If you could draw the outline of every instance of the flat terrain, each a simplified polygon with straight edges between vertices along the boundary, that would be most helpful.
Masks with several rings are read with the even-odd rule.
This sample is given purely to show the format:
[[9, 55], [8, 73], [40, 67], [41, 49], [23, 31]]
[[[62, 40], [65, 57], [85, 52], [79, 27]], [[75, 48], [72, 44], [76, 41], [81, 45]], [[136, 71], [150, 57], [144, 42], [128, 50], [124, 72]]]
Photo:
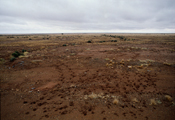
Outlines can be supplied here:
[[[62, 34], [35, 34], [31, 35], [0, 35], [0, 78], [1, 108], [1, 120], [87, 120], [137, 120], [175, 120], [175, 34]], [[14, 51], [18, 51], [21, 55], [14, 58]]]

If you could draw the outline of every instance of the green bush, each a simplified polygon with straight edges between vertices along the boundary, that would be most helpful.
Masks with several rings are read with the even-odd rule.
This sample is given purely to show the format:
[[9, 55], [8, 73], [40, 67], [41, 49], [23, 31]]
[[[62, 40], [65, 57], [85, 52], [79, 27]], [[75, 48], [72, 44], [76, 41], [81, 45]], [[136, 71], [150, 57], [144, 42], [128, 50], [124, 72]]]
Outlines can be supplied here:
[[77, 45], [74, 43], [72, 43], [72, 45]]
[[14, 57], [13, 56], [10, 60], [10, 62], [12, 62], [17, 58]]
[[93, 42], [89, 40], [88, 42], [87, 40], [87, 43], [91, 43]]
[[111, 42], [117, 42], [117, 40], [111, 40]]
[[65, 44], [61, 45], [64, 46], [68, 46]]
[[118, 38], [123, 39], [125, 38], [122, 36], [117, 36]]
[[21, 55], [23, 55], [24, 51], [25, 52], [27, 51], [23, 49], [22, 52], [23, 53], [18, 53], [20, 52], [16, 51], [13, 53], [12, 54], [13, 57], [10, 59], [10, 62], [12, 62], [18, 57]]
[[27, 51], [23, 49], [22, 51], [23, 53]]
[[17, 57], [21, 55], [18, 51], [14, 51], [16, 52], [12, 53], [12, 56]]

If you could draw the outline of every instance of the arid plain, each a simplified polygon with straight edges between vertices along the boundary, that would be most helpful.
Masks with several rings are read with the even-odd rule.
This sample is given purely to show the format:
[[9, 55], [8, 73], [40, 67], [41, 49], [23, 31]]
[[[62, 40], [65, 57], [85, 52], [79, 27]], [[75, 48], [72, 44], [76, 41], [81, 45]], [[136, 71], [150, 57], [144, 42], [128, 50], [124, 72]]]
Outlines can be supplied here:
[[1, 120], [43, 120], [47, 119], [60, 120], [119, 120], [175, 120], [175, 34], [30, 34], [24, 35], [0, 35], [0, 78], [1, 108]]

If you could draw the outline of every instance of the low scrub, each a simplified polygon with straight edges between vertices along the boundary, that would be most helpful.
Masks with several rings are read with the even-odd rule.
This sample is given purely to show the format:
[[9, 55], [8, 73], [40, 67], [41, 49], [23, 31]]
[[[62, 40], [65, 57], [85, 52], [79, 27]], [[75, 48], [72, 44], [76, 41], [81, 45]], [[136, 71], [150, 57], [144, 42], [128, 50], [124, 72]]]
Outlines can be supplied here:
[[24, 51], [25, 52], [27, 51], [23, 49], [22, 52], [23, 53], [21, 53], [17, 51], [16, 51], [13, 53], [12, 54], [13, 57], [11, 57], [10, 62], [12, 62], [18, 57], [21, 55], [23, 55]]
[[64, 46], [68, 46], [65, 44], [61, 45]]
[[117, 42], [117, 40], [111, 40], [111, 42]]
[[90, 40], [88, 41], [86, 42], [88, 43], [92, 43], [92, 41]]

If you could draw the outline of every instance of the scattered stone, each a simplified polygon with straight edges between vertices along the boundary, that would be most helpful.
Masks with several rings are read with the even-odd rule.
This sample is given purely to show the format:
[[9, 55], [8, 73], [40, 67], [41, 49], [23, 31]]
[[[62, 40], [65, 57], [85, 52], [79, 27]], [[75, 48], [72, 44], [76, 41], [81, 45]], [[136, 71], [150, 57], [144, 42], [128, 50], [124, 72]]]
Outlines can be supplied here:
[[124, 62], [123, 58], [120, 62], [120, 64], [123, 64], [124, 66]]
[[133, 68], [131, 67], [133, 66], [128, 66], [129, 69]]

